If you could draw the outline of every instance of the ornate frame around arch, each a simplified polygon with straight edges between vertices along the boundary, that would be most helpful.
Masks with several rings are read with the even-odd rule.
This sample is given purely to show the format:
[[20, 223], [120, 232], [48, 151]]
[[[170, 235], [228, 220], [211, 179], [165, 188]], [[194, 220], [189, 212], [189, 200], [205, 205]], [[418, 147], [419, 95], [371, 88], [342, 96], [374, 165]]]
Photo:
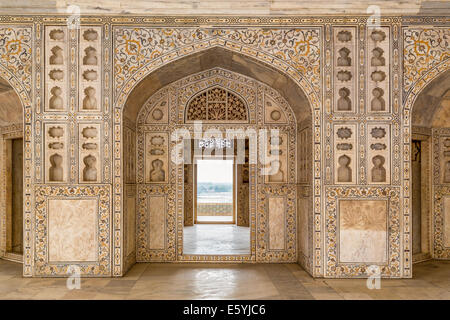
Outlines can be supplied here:
[[[219, 68], [214, 68], [184, 78], [162, 88], [150, 97], [137, 115], [137, 162], [138, 202], [137, 213], [138, 217], [137, 254], [137, 261], [225, 262], [230, 261], [253, 262], [296, 262], [297, 233], [296, 216], [296, 154], [297, 124], [291, 108], [279, 93], [261, 82], [239, 74]], [[185, 122], [185, 110], [188, 101], [204, 90], [210, 88], [212, 84], [231, 91], [241, 90], [238, 93], [247, 103], [250, 123], [243, 124], [239, 122], [218, 123], [205, 121], [203, 125], [203, 131], [214, 129], [223, 130], [229, 129], [252, 130], [256, 133], [259, 128], [270, 128], [279, 129], [287, 138], [289, 177], [287, 184], [267, 184], [259, 173], [263, 167], [260, 163], [250, 166], [250, 217], [251, 239], [251, 254], [227, 256], [214, 255], [194, 256], [181, 254], [183, 243], [183, 199], [184, 172], [183, 165], [170, 165], [168, 183], [156, 184], [147, 184], [142, 173], [145, 168], [144, 156], [148, 153], [145, 148], [145, 134], [163, 133], [167, 130], [168, 137], [177, 129], [187, 130], [193, 136], [194, 124]], [[166, 194], [174, 204], [168, 206], [167, 228], [175, 228], [176, 235], [169, 229], [166, 241], [169, 241], [166, 251], [147, 249], [148, 235], [146, 231], [149, 222], [147, 217], [145, 199], [152, 194], [161, 195]], [[267, 240], [267, 215], [265, 205], [267, 195], [277, 195], [287, 200], [286, 221], [282, 222], [286, 227], [286, 250], [269, 251]], [[278, 102], [281, 109], [286, 117], [286, 122], [278, 124], [266, 124], [264, 118], [264, 101], [266, 95]], [[161, 101], [169, 101], [168, 106], [169, 121], [164, 124], [146, 122], [147, 117]], [[171, 141], [170, 149], [174, 148], [178, 141]]]
[[[203, 38], [196, 35], [190, 43], [180, 43], [175, 40], [169, 52], [160, 51], [148, 55], [152, 59], [135, 60], [137, 52], [133, 53], [133, 59], [136, 64], [128, 69], [132, 71], [121, 81], [114, 80], [114, 145], [121, 146], [123, 111], [126, 102], [130, 94], [140, 81], [159, 68], [181, 58], [216, 47], [236, 52], [270, 66], [294, 81], [305, 94], [310, 106], [312, 115], [312, 122], [311, 126], [313, 143], [312, 149], [314, 153], [312, 168], [312, 182], [313, 214], [312, 221], [322, 221], [321, 202], [322, 188], [321, 177], [322, 159], [320, 149], [320, 144], [322, 140], [322, 111], [320, 81], [321, 67], [320, 53], [316, 51], [314, 62], [306, 69], [298, 64], [299, 58], [306, 56], [311, 53], [307, 39], [302, 42], [308, 50], [296, 55], [296, 58], [289, 61], [297, 62], [292, 65], [288, 62], [289, 55], [284, 54], [283, 50], [290, 50], [286, 47], [278, 52], [267, 47], [250, 46], [245, 39], [253, 35], [247, 34], [234, 38], [231, 33], [228, 38], [222, 38], [217, 35], [219, 30], [215, 30], [212, 38]], [[124, 239], [122, 229], [121, 209], [123, 205], [123, 165], [121, 157], [123, 147], [117, 147], [114, 157], [114, 196], [116, 200], [113, 213], [114, 221], [113, 232], [121, 239], [120, 244], [115, 241], [113, 251], [116, 255], [125, 256], [122, 248]], [[321, 245], [310, 245], [310, 271], [316, 276], [320, 276], [322, 272], [322, 253], [324, 249]], [[321, 43], [322, 32], [320, 28], [306, 27], [292, 31], [310, 33], [310, 40], [316, 43]], [[312, 227], [310, 243], [322, 243], [322, 223], [314, 223]], [[126, 37], [120, 29], [127, 29], [127, 27], [118, 26], [112, 31], [120, 33], [126, 50], [130, 49], [129, 44], [136, 44], [136, 40], [132, 38], [131, 33]], [[277, 33], [289, 32], [293, 29], [281, 29], [273, 29], [273, 34], [267, 34], [259, 28], [256, 32], [264, 33], [263, 37], [270, 40]], [[115, 55], [114, 65], [115, 75], [120, 74], [124, 67], [124, 63], [117, 64], [120, 59]], [[114, 274], [123, 267], [115, 265]], [[131, 30], [143, 29], [147, 32], [156, 29], [136, 28]], [[314, 79], [314, 84], [307, 80], [307, 75], [311, 75], [310, 79]], [[119, 47], [116, 42], [113, 47]], [[118, 38], [118, 33], [114, 36]]]
[[[411, 162], [410, 156], [411, 148], [412, 121], [411, 121], [413, 109], [416, 100], [432, 81], [450, 70], [450, 58], [438, 64], [423, 74], [415, 83], [411, 85], [409, 92], [405, 99], [405, 103], [403, 111], [403, 123], [405, 127], [404, 138], [404, 168], [410, 168]], [[443, 233], [442, 226], [437, 226], [437, 224], [442, 224], [444, 215], [442, 204], [443, 195], [450, 193], [449, 188], [445, 186], [436, 188], [433, 183], [431, 188], [432, 192], [431, 202], [432, 202], [431, 210], [432, 230], [431, 236], [432, 244], [432, 257], [436, 257], [436, 251], [440, 252], [439, 256], [445, 256], [445, 249], [443, 245]], [[404, 215], [411, 218], [412, 199], [409, 193], [404, 193]], [[408, 191], [411, 187], [411, 176], [405, 172], [403, 182], [404, 189]], [[405, 228], [404, 235], [405, 239], [410, 236], [412, 240], [412, 232]], [[432, 167], [435, 167], [434, 158]], [[434, 149], [440, 146], [433, 146]]]
[[[31, 276], [32, 274], [31, 268], [32, 264], [32, 228], [32, 210], [31, 206], [32, 200], [32, 188], [31, 190], [33, 167], [32, 160], [32, 137], [32, 109], [31, 100], [29, 96], [29, 92], [24, 88], [21, 81], [16, 78], [12, 72], [7, 69], [4, 65], [0, 64], [0, 76], [11, 85], [20, 100], [23, 111], [23, 128], [22, 126], [24, 145], [24, 177], [23, 175], [24, 189], [23, 203], [24, 212], [23, 216], [24, 222], [24, 228], [23, 232], [24, 236], [23, 247], [23, 276]], [[5, 212], [2, 211], [0, 217], [0, 223], [3, 227], [6, 220]], [[6, 237], [6, 229], [2, 227], [0, 234], [2, 238]], [[1, 177], [1, 182], [5, 181], [4, 177]], [[6, 187], [0, 184], [1, 185], [3, 191]], [[31, 82], [31, 73], [28, 78]]]

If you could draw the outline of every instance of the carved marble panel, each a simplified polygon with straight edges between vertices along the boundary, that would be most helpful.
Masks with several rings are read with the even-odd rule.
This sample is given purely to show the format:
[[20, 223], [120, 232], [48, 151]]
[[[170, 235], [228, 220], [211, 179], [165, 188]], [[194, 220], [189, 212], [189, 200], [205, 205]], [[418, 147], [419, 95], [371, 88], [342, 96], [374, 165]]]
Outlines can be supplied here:
[[358, 62], [356, 27], [338, 27], [333, 28], [334, 42], [334, 67], [335, 73], [333, 81], [334, 81], [334, 112], [354, 112], [358, 110], [357, 91], [357, 73], [356, 73]]
[[367, 124], [367, 134], [368, 140], [367, 155], [368, 163], [367, 167], [368, 177], [368, 184], [390, 184], [391, 168], [391, 151], [390, 144], [391, 142], [390, 125], [384, 124]]
[[79, 265], [82, 276], [112, 276], [110, 247], [112, 242], [111, 235], [111, 185], [83, 186], [59, 186], [37, 185], [34, 189], [34, 206], [36, 213], [33, 223], [37, 226], [34, 236], [34, 276], [67, 276], [68, 260], [73, 264]]
[[124, 127], [124, 150], [123, 154], [124, 166], [124, 175], [125, 183], [136, 183], [136, 128]]
[[169, 107], [168, 95], [167, 93], [163, 95], [162, 96], [162, 97], [155, 101], [148, 100], [146, 104], [152, 103], [148, 112], [145, 121], [146, 124], [167, 124], [169, 120]]
[[285, 249], [285, 236], [286, 232], [285, 225], [285, 199], [282, 197], [271, 197], [269, 196], [267, 200], [268, 202], [268, 212], [269, 234], [269, 250], [281, 250]]
[[194, 224], [194, 195], [192, 181], [190, 184], [186, 183], [184, 185], [184, 226], [193, 226]]
[[49, 247], [48, 251], [49, 257], [49, 263], [74, 262], [96, 262], [98, 259], [97, 254], [98, 241], [96, 232], [98, 215], [98, 203], [97, 199], [73, 199], [48, 199], [48, 235]]
[[338, 124], [333, 125], [334, 131], [334, 143], [335, 147], [334, 158], [334, 180], [335, 184], [356, 184], [357, 170], [357, 145], [356, 141], [357, 138], [356, 125], [352, 124], [346, 124], [344, 125]]
[[68, 138], [69, 134], [67, 130], [67, 124], [63, 123], [44, 123], [45, 145], [44, 144], [45, 163], [45, 181], [48, 183], [60, 183], [67, 182], [69, 174], [68, 173], [69, 168], [68, 163], [69, 163], [68, 154]]
[[[249, 227], [250, 223], [250, 212], [249, 203], [250, 205], [249, 196], [250, 196], [249, 191], [248, 179], [247, 182], [242, 182], [238, 183], [237, 196], [237, 207], [236, 222], [238, 226], [244, 226]], [[248, 168], [243, 170], [242, 166], [238, 166], [238, 178], [239, 176], [239, 171], [241, 171], [241, 175]]]
[[169, 137], [167, 133], [161, 132], [156, 133], [152, 132], [145, 132], [145, 139], [145, 182], [148, 183], [168, 183], [169, 167], [169, 140], [168, 142]]
[[440, 173], [439, 184], [450, 184], [450, 135], [443, 133], [445, 134], [434, 134], [433, 138], [436, 140], [437, 145], [435, 157], [439, 157], [439, 162], [435, 162], [435, 166], [439, 166], [435, 169]]
[[78, 171], [79, 175], [79, 183], [97, 183], [101, 182], [102, 172], [102, 151], [100, 140], [101, 142], [101, 125], [96, 123], [85, 124], [81, 122], [78, 126], [79, 152], [79, 162], [78, 160], [79, 167]]
[[211, 122], [248, 122], [249, 118], [248, 109], [244, 100], [235, 93], [227, 90], [219, 86], [215, 86], [197, 94], [187, 103], [185, 118], [186, 123], [201, 120]]
[[299, 196], [298, 201], [298, 228], [297, 226], [298, 234], [298, 250], [305, 255], [307, 255], [309, 251], [309, 235], [308, 228], [309, 230], [308, 221], [308, 216], [311, 215], [310, 205], [311, 199], [309, 198], [300, 198]]
[[367, 100], [368, 112], [381, 113], [386, 112], [384, 113], [390, 112], [390, 79], [391, 75], [390, 46], [390, 27], [371, 28], [367, 29], [368, 34], [367, 47], [367, 51], [368, 57], [366, 65], [367, 71]]
[[277, 101], [268, 95], [266, 93], [264, 96], [264, 123], [269, 124], [286, 124], [287, 122], [287, 118], [283, 110], [279, 105]]
[[298, 171], [297, 180], [298, 183], [307, 183], [311, 181], [311, 173], [312, 151], [311, 128], [307, 127], [298, 132], [297, 137], [297, 173]]
[[69, 50], [69, 31], [67, 26], [56, 25], [54, 26], [46, 26], [45, 31], [45, 111], [65, 111], [69, 109], [69, 67], [70, 63]]
[[[264, 185], [258, 191], [258, 221], [256, 235], [257, 235], [256, 260], [270, 262], [294, 262], [297, 258], [296, 254], [297, 238], [296, 228], [297, 224], [296, 209], [296, 189], [295, 185]], [[281, 233], [277, 236], [275, 232]], [[284, 219], [280, 218], [284, 215]]]
[[266, 165], [264, 169], [264, 179], [265, 183], [284, 183], [288, 181], [289, 174], [288, 167], [288, 154], [289, 150], [288, 145], [289, 143], [288, 138], [288, 134], [280, 131], [280, 130], [275, 129], [268, 131], [266, 143], [266, 149], [259, 150], [265, 154], [264, 163]]
[[79, 101], [78, 103], [80, 112], [96, 112], [101, 111], [102, 103], [101, 97], [102, 89], [102, 69], [102, 28], [98, 26], [81, 26], [79, 32], [79, 78]]
[[166, 219], [167, 209], [166, 205], [167, 201], [167, 196], [149, 196], [147, 199], [148, 203], [147, 207], [149, 212], [148, 211], [149, 227], [149, 243], [148, 248], [152, 250], [164, 250], [166, 245]]
[[327, 220], [326, 225], [326, 258], [328, 262], [325, 277], [368, 277], [367, 270], [369, 265], [379, 265], [382, 277], [398, 277], [402, 275], [400, 268], [401, 255], [400, 242], [400, 221], [401, 217], [400, 206], [400, 187], [382, 187], [327, 187], [325, 204]]
[[342, 263], [353, 263], [357, 262], [385, 264], [387, 260], [387, 213], [388, 209], [386, 200], [339, 200], [339, 261]]
[[138, 185], [137, 216], [137, 256], [136, 260], [139, 262], [160, 261], [172, 261], [176, 260], [175, 251], [176, 232], [175, 187], [168, 184], [164, 185]]

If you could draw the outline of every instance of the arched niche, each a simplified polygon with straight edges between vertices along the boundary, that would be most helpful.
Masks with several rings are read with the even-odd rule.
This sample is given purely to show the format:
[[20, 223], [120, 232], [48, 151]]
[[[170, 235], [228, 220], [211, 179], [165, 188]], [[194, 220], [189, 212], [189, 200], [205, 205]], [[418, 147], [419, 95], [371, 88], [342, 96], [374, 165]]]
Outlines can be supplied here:
[[[289, 244], [290, 252], [266, 252], [257, 245], [262, 243], [264, 235], [256, 237], [252, 240], [255, 247], [254, 254], [255, 259], [261, 261], [297, 261], [304, 266], [307, 271], [312, 272], [312, 235], [313, 225], [312, 174], [312, 114], [310, 104], [302, 89], [286, 74], [252, 58], [221, 48], [212, 48], [177, 60], [151, 73], [138, 83], [130, 93], [126, 101], [123, 112], [123, 172], [125, 189], [124, 194], [124, 235], [125, 263], [126, 269], [135, 261], [136, 253], [134, 249], [139, 250], [139, 245], [128, 245], [136, 240], [131, 238], [138, 232], [133, 226], [135, 217], [140, 214], [138, 188], [136, 187], [137, 173], [143, 167], [132, 155], [139, 155], [138, 146], [143, 141], [138, 139], [139, 131], [136, 126], [140, 121], [140, 112], [144, 106], [149, 105], [148, 101], [153, 99], [160, 94], [161, 90], [188, 77], [211, 69], [218, 68], [244, 76], [259, 82], [276, 91], [286, 102], [290, 106], [291, 118], [295, 126], [295, 133], [292, 141], [295, 151], [292, 155], [295, 159], [294, 179], [290, 187], [290, 214], [296, 217], [289, 221], [290, 232], [294, 233], [289, 235], [294, 242]], [[169, 197], [175, 197], [176, 190], [152, 185], [151, 190], [165, 194]], [[164, 119], [159, 125], [159, 130], [164, 131], [167, 126], [171, 126], [171, 122]], [[267, 190], [284, 189], [279, 192], [288, 192], [281, 185], [276, 187], [268, 186]], [[181, 261], [174, 252], [166, 256], [175, 261]], [[264, 205], [255, 206], [255, 210], [265, 211]], [[173, 238], [180, 235], [168, 234]], [[170, 219], [171, 223], [181, 223]]]
[[412, 244], [413, 262], [419, 262], [430, 258], [445, 259], [450, 259], [450, 200], [450, 173], [450, 70], [447, 70], [428, 83], [420, 92], [415, 99], [411, 113], [411, 204], [412, 226]]

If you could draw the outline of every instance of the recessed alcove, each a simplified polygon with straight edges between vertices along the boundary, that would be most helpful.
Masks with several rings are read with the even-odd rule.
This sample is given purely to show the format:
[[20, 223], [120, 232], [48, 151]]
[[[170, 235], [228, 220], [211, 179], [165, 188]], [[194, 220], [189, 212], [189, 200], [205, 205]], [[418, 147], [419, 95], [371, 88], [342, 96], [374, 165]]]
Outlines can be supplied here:
[[[178, 261], [279, 262], [299, 262], [307, 269], [312, 263], [312, 191], [312, 115], [308, 100], [300, 87], [284, 73], [255, 59], [222, 48], [216, 47], [187, 56], [161, 67], [147, 76], [137, 84], [128, 96], [123, 113], [124, 122], [123, 139], [125, 148], [123, 152], [125, 188], [124, 216], [127, 269], [135, 262]], [[190, 138], [183, 137], [173, 138], [178, 129], [193, 133], [196, 120], [202, 120], [201, 134], [213, 129], [225, 135], [226, 129], [243, 130], [247, 136], [247, 163], [236, 165], [236, 213], [234, 225], [249, 229], [248, 238], [249, 250], [246, 254], [238, 243], [235, 253], [198, 254], [185, 253], [183, 246], [183, 226], [195, 226], [195, 205], [194, 188], [195, 162], [185, 162], [180, 166], [171, 161], [179, 138], [187, 142]], [[251, 139], [257, 137], [257, 126], [268, 131], [275, 130], [280, 135], [276, 139], [269, 136], [264, 144]], [[241, 107], [231, 105], [226, 101], [246, 105], [245, 117], [236, 116]], [[211, 95], [224, 91], [224, 101]], [[257, 154], [272, 160], [261, 164]], [[248, 163], [250, 157], [255, 157], [256, 161]]]

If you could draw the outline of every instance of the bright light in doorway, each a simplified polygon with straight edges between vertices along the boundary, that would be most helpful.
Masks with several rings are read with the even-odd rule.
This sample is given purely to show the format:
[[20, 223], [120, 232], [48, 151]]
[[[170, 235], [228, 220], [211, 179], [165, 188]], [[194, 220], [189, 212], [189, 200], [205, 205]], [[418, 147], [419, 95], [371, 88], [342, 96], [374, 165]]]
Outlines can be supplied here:
[[233, 160], [198, 160], [197, 163], [198, 166], [197, 171], [197, 181], [200, 182], [230, 183], [234, 182], [233, 181]]

